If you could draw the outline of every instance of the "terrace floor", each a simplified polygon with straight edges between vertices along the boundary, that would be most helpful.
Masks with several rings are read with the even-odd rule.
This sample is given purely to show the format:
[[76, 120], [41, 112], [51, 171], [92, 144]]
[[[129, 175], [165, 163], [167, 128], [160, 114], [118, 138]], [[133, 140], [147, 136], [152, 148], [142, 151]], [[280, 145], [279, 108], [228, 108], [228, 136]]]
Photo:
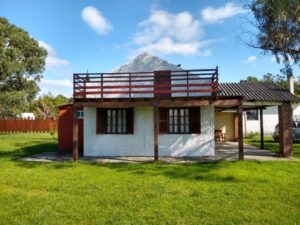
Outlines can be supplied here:
[[[229, 161], [238, 161], [238, 144], [235, 142], [227, 142], [225, 143], [216, 143], [216, 155], [211, 157], [159, 157], [159, 162], [170, 163], [191, 163], [204, 162]], [[244, 150], [245, 160], [271, 161], [274, 160], [291, 160], [289, 159], [280, 157], [279, 154], [266, 150], [262, 150], [250, 145], [244, 144]], [[84, 161], [96, 162], [107, 163], [134, 163], [149, 162], [153, 162], [153, 157], [80, 157], [79, 160]], [[62, 161], [71, 161], [72, 159], [71, 154], [64, 154], [56, 152], [45, 152], [20, 159], [23, 161], [50, 162], [55, 161], [57, 162]]]

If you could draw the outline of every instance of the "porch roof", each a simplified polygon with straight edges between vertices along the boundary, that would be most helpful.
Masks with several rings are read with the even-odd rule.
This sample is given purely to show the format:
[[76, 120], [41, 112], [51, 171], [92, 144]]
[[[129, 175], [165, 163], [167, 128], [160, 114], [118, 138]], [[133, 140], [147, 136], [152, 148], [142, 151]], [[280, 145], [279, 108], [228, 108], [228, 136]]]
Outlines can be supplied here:
[[247, 82], [243, 82], [239, 83], [219, 83], [219, 89], [218, 96], [224, 97], [228, 97], [241, 96], [243, 97], [245, 101], [262, 101], [283, 102], [287, 102], [300, 103], [300, 99], [291, 93], [286, 89], [283, 88], [276, 84], [269, 82], [259, 82], [255, 83]]

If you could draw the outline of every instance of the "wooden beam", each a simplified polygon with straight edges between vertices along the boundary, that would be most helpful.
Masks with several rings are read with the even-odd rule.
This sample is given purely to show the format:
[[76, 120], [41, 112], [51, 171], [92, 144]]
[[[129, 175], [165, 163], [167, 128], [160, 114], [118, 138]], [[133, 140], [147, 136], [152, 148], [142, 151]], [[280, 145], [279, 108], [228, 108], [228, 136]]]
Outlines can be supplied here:
[[279, 106], [278, 106], [279, 126], [279, 149], [281, 156], [286, 157], [292, 157], [293, 153], [293, 134], [292, 113], [292, 108], [291, 103], [286, 102]]
[[155, 106], [153, 110], [154, 124], [154, 161], [157, 162], [158, 162], [158, 141], [159, 125], [159, 121], [158, 108], [156, 107]]
[[208, 100], [176, 100], [164, 99], [156, 100], [152, 99], [146, 100], [135, 100], [131, 101], [128, 99], [121, 101], [109, 101], [81, 102], [76, 102], [77, 106], [90, 107], [111, 108], [117, 108], [136, 107], [140, 106], [171, 107], [186, 107], [203, 106], [207, 106], [213, 104]]
[[239, 160], [244, 160], [244, 154], [243, 137], [243, 125], [242, 127], [243, 121], [243, 113], [242, 102], [239, 103], [241, 104], [239, 104], [237, 112], [238, 116], [238, 142], [239, 156]]
[[142, 106], [165, 107], [196, 107], [213, 105], [216, 106], [226, 106], [230, 107], [234, 106], [238, 106], [240, 99], [220, 99], [216, 100], [210, 99], [177, 99], [171, 98], [173, 99], [158, 99], [160, 100], [154, 99], [119, 99], [119, 101], [114, 100], [108, 101], [110, 100], [100, 101], [92, 101], [76, 102], [76, 106], [86, 107], [90, 107], [113, 108], [121, 108], [132, 107]]
[[261, 108], [259, 109], [260, 113], [260, 148], [263, 149], [264, 149], [264, 133], [263, 118], [263, 109]]
[[237, 99], [219, 99], [214, 101], [213, 104], [215, 106], [226, 106], [224, 107], [228, 106], [226, 107], [238, 106], [240, 103], [240, 99], [236, 98]]
[[73, 152], [72, 150], [73, 161], [77, 161], [78, 159], [78, 127], [77, 112], [77, 108], [75, 104], [73, 106]]

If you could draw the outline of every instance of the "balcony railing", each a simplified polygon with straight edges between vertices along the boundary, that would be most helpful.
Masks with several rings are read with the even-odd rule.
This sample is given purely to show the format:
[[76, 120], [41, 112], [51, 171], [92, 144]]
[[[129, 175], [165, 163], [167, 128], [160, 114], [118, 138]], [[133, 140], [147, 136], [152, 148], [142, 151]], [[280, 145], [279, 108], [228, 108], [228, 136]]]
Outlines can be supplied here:
[[218, 89], [218, 67], [214, 69], [182, 70], [174, 71], [166, 71], [140, 72], [118, 73], [77, 73], [73, 75], [73, 81], [74, 99], [80, 99], [90, 98], [93, 99], [130, 98], [159, 98], [182, 97], [195, 97], [214, 96]]

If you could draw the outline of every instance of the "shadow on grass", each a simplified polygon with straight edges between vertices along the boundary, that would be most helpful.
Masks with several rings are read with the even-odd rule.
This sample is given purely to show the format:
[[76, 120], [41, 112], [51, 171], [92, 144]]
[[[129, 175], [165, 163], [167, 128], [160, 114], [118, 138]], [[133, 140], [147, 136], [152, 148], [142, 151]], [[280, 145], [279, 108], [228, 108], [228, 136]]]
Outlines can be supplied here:
[[163, 176], [172, 179], [192, 180], [197, 181], [222, 182], [239, 182], [243, 181], [239, 179], [232, 174], [228, 175], [220, 173], [220, 169], [221, 170], [232, 167], [230, 166], [236, 163], [234, 162], [199, 162], [201, 163], [182, 164], [152, 163], [140, 163], [136, 164], [120, 163], [110, 163], [106, 164], [96, 163], [89, 163], [89, 165], [98, 167], [107, 168], [119, 172], [123, 172], [131, 175], [141, 177], [139, 178], [156, 177]]
[[52, 152], [57, 151], [57, 143], [53, 142], [43, 143], [45, 142], [32, 142], [30, 145], [24, 146], [24, 144], [20, 143], [16, 143], [15, 145], [16, 149], [15, 150], [7, 151], [0, 151], [0, 158], [5, 157], [11, 158], [12, 160], [16, 160], [20, 158], [36, 154], [44, 152]]

